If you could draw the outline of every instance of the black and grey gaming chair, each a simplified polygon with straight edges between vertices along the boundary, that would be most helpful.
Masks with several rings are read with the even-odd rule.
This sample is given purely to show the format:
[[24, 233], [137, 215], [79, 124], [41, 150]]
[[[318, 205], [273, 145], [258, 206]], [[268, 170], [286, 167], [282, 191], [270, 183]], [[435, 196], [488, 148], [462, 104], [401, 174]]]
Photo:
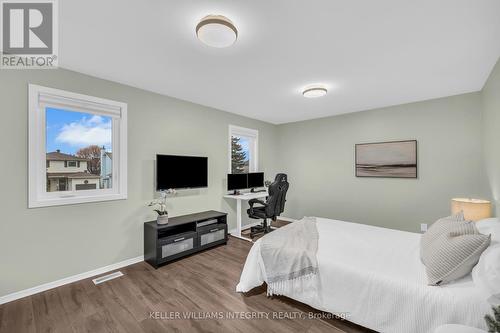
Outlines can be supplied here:
[[[255, 219], [263, 219], [263, 223], [259, 226], [255, 226], [251, 228], [251, 237], [259, 233], [267, 233], [271, 231], [270, 224], [269, 226], [266, 219], [271, 219], [272, 221], [276, 221], [276, 219], [284, 210], [286, 199], [286, 194], [289, 187], [289, 184], [287, 180], [287, 175], [281, 173], [276, 175], [274, 182], [268, 187], [268, 197], [266, 198], [266, 202], [258, 199], [253, 199], [249, 200], [250, 207], [247, 211], [249, 217]], [[260, 204], [261, 206], [254, 207], [255, 204]]]

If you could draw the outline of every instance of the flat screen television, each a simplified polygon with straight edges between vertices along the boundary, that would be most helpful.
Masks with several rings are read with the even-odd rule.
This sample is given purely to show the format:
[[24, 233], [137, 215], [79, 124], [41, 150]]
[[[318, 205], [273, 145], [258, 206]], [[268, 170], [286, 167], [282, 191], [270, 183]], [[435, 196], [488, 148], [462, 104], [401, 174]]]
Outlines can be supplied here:
[[156, 157], [156, 190], [161, 191], [171, 189], [183, 189], [208, 187], [208, 157], [187, 156], [165, 155], [157, 155]]

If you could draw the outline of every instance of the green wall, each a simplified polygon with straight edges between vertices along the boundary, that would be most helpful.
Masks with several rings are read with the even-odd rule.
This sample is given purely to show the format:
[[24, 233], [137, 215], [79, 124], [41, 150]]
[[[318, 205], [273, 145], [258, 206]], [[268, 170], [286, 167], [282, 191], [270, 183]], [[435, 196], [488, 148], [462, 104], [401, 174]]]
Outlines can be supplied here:
[[[210, 209], [222, 210], [229, 213], [230, 228], [234, 227], [236, 203], [222, 198], [226, 184], [225, 180], [228, 169], [228, 124], [259, 129], [260, 169], [269, 174], [275, 173], [275, 155], [276, 129], [273, 125], [118, 84], [65, 70], [2, 70], [0, 74], [0, 110], [2, 117], [0, 124], [0, 148], [2, 159], [0, 170], [0, 200], [2, 204], [0, 228], [0, 296], [139, 256], [143, 253], [143, 223], [156, 217], [146, 205], [154, 196], [154, 159], [156, 153], [196, 155], [209, 156], [209, 188], [196, 191], [183, 191], [169, 201], [169, 211], [172, 216]], [[27, 209], [27, 162], [28, 83], [36, 84], [111, 99], [128, 103], [128, 200], [34, 209]]]
[[[319, 216], [416, 232], [420, 231], [420, 223], [431, 223], [450, 212], [450, 198], [458, 196], [489, 197], [484, 177], [481, 149], [481, 96], [479, 92], [457, 96], [313, 120], [287, 124], [279, 126], [279, 148], [281, 168], [289, 174], [290, 187], [285, 215], [295, 218], [306, 216]], [[356, 178], [354, 172], [354, 145], [360, 143], [401, 140], [418, 139], [418, 179]]]
[[[291, 185], [284, 216], [295, 218], [313, 215], [418, 232], [420, 223], [430, 223], [449, 213], [450, 197], [468, 196], [500, 199], [500, 155], [497, 147], [500, 140], [500, 67], [498, 63], [483, 92], [463, 95], [277, 126], [66, 70], [13, 70], [0, 72], [0, 149], [2, 156], [0, 171], [2, 214], [0, 225], [0, 296], [91, 270], [142, 255], [142, 223], [155, 217], [146, 205], [154, 196], [154, 157], [156, 153], [164, 153], [208, 156], [210, 162], [209, 188], [195, 191], [183, 191], [169, 201], [169, 211], [173, 216], [200, 210], [215, 209], [227, 211], [232, 229], [235, 219], [235, 203], [222, 198], [228, 166], [228, 124], [259, 129], [259, 168], [267, 174], [267, 178], [279, 171], [288, 172]], [[34, 209], [27, 209], [27, 99], [28, 83], [32, 83], [115, 100], [128, 103], [128, 200]], [[404, 139], [418, 139], [419, 176], [418, 180], [355, 178], [354, 173], [354, 144], [361, 143]]]
[[483, 131], [484, 153], [485, 166], [492, 197], [494, 201], [497, 216], [500, 216], [500, 140], [500, 61], [498, 61], [491, 74], [482, 92], [483, 112]]

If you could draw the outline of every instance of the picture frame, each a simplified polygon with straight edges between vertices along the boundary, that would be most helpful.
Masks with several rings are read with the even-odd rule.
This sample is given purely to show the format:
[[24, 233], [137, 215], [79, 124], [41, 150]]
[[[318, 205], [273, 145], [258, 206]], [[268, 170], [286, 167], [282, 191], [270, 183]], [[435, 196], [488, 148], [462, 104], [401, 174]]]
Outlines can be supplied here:
[[355, 176], [362, 178], [399, 178], [414, 179], [418, 178], [418, 147], [417, 140], [404, 140], [400, 141], [391, 141], [355, 144]]

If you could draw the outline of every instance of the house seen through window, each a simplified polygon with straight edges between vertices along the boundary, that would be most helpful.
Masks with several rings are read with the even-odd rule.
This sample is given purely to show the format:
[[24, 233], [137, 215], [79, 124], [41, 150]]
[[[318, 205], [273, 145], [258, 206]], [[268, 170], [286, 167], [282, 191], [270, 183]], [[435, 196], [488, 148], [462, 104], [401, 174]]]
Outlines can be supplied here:
[[29, 97], [29, 176], [28, 183], [29, 189], [28, 208], [127, 199], [127, 107], [126, 103], [30, 84], [28, 89]]
[[46, 179], [46, 188], [47, 192], [108, 189], [112, 187], [112, 118], [104, 116], [53, 108], [46, 108]]

